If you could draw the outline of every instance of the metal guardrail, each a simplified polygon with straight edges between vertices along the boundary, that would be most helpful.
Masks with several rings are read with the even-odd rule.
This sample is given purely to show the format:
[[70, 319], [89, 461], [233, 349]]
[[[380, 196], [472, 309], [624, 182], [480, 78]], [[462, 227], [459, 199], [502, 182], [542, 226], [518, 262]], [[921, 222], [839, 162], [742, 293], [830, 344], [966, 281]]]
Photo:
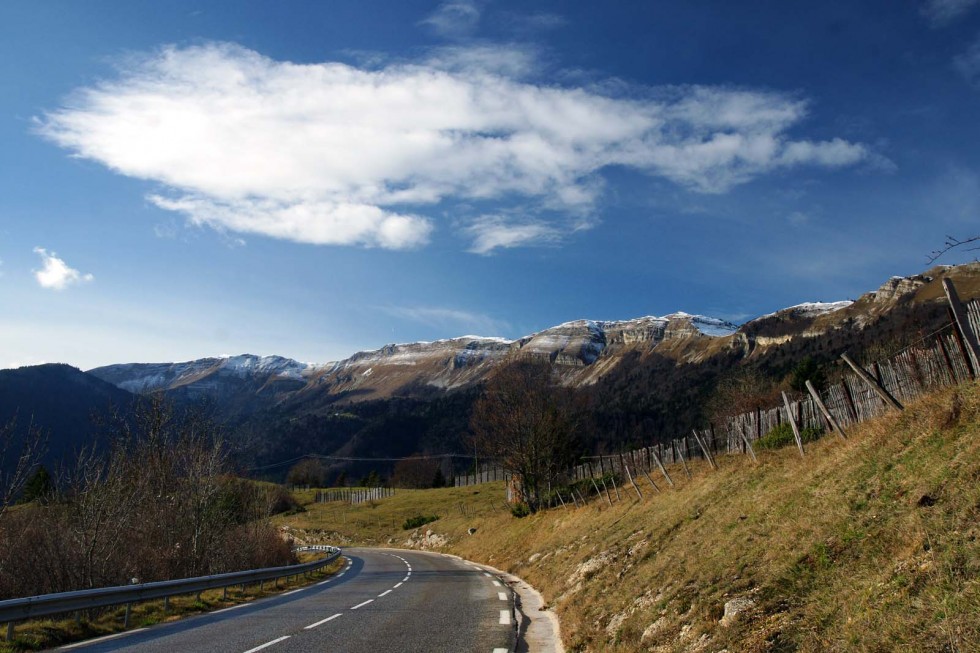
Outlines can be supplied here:
[[191, 594], [211, 589], [221, 589], [236, 585], [259, 583], [318, 570], [337, 559], [341, 554], [340, 548], [329, 546], [308, 546], [294, 549], [298, 551], [325, 551], [329, 554], [322, 559], [300, 564], [228, 573], [200, 577], [58, 593], [0, 601], [0, 623], [8, 623], [8, 639], [14, 622], [29, 619], [81, 610], [135, 603], [185, 594]]

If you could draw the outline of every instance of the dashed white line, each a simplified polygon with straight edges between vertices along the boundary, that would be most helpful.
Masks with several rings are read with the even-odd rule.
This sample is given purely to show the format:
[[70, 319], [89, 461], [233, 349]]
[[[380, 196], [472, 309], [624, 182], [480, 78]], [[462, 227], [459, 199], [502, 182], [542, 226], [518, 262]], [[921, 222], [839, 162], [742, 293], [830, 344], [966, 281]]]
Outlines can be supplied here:
[[333, 620], [341, 616], [341, 613], [337, 613], [320, 621], [316, 622], [303, 628], [308, 630], [315, 628], [323, 624]]
[[502, 586], [500, 582], [496, 580], [493, 580], [492, 582], [494, 586], [499, 587], [501, 587]]
[[489, 578], [491, 578], [492, 577], [490, 573], [484, 572], [483, 575]]
[[387, 590], [378, 595], [378, 598], [384, 597], [386, 595], [392, 592], [394, 590], [390, 589], [388, 590]]
[[373, 599], [369, 599], [357, 605], [352, 607], [351, 610], [355, 610], [369, 604], [375, 600]]
[[498, 592], [498, 599], [502, 601], [507, 601], [508, 597], [506, 593], [502, 592]]
[[283, 641], [291, 637], [287, 635], [288, 636], [283, 636], [265, 643], [261, 645], [248, 650], [243, 653], [254, 653], [258, 651]]
[[400, 582], [393, 586], [393, 589], [400, 587], [403, 583], [404, 582]]
[[510, 625], [511, 621], [511, 616], [509, 610], [500, 610], [499, 623], [503, 625]]
[[401, 582], [406, 582], [410, 579], [409, 578], [407, 575], [406, 577], [402, 579], [404, 580]]
[[492, 653], [508, 653], [508, 649], [504, 648], [495, 648]]

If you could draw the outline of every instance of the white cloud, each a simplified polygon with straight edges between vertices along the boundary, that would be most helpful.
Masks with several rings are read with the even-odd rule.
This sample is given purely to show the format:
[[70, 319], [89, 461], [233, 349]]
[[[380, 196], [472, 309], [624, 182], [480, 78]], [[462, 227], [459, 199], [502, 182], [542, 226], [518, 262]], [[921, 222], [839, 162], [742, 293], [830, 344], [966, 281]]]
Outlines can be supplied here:
[[980, 0], [926, 0], [922, 8], [923, 12], [932, 24], [937, 27], [945, 25], [967, 13], [980, 2]]
[[42, 269], [34, 271], [35, 278], [41, 287], [56, 290], [63, 290], [70, 286], [93, 281], [95, 277], [91, 274], [83, 274], [69, 266], [53, 252], [49, 253], [45, 248], [35, 247], [33, 251], [40, 256], [43, 264]]
[[602, 169], [611, 166], [629, 167], [700, 193], [721, 193], [768, 173], [805, 165], [836, 168], [875, 158], [864, 145], [841, 140], [812, 141], [788, 135], [808, 114], [804, 99], [774, 92], [712, 87], [630, 88], [620, 83], [586, 88], [532, 83], [525, 78], [534, 70], [534, 52], [504, 45], [496, 64], [485, 45], [440, 49], [416, 63], [390, 63], [372, 70], [334, 62], [303, 65], [276, 61], [233, 44], [211, 44], [186, 48], [169, 47], [131, 63], [113, 80], [78, 90], [64, 107], [37, 120], [40, 134], [80, 157], [96, 161], [123, 175], [158, 182], [162, 189], [149, 197], [159, 207], [185, 215], [194, 224], [308, 243], [404, 249], [425, 245], [435, 227], [432, 215], [449, 213], [460, 204], [486, 201], [498, 203], [492, 211], [527, 215], [543, 209], [573, 216], [574, 225], [477, 221], [469, 231], [473, 251], [552, 241], [556, 232], [582, 227], [582, 216], [595, 212], [603, 188]]
[[558, 229], [542, 221], [519, 221], [501, 216], [481, 216], [463, 230], [473, 240], [469, 251], [479, 254], [488, 254], [498, 248], [508, 248], [557, 242], [563, 233]]
[[429, 16], [420, 23], [428, 26], [440, 35], [448, 37], [458, 37], [465, 36], [473, 32], [480, 20], [481, 14], [481, 7], [473, 0], [446, 0]]
[[980, 37], [978, 37], [970, 46], [967, 50], [954, 58], [953, 63], [955, 68], [970, 84], [980, 87]]

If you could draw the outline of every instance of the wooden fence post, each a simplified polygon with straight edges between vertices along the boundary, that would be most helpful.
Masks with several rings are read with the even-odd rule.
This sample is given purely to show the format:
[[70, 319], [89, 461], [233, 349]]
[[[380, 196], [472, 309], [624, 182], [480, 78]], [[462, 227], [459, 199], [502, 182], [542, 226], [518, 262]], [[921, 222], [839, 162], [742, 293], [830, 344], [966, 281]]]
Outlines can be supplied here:
[[705, 444], [695, 430], [691, 430], [697, 443], [701, 449], [710, 465], [713, 469], [717, 470], [717, 466], [714, 461], [712, 456]]
[[846, 435], [835, 419], [829, 411], [820, 397], [810, 380], [806, 380], [805, 384], [811, 396], [814, 400], [817, 406], [824, 416], [831, 430], [835, 431], [842, 439], [846, 440]]
[[665, 478], [668, 484], [672, 487], [674, 487], [674, 483], [667, 472], [662, 462], [660, 457], [655, 450], [653, 453], [654, 459], [658, 467]]
[[901, 403], [893, 396], [888, 391], [879, 381], [872, 377], [862, 368], [853, 361], [846, 352], [840, 356], [862, 380], [867, 384], [890, 406], [900, 410], [904, 409]]
[[789, 400], [785, 392], [782, 392], [782, 396], [787, 414], [801, 457], [805, 456], [804, 450], [799, 430], [794, 418], [792, 409], [791, 408]]
[[624, 465], [624, 468], [631, 483], [638, 496], [638, 499], [642, 500], [642, 495], [640, 491], [632, 476], [628, 467]]
[[652, 478], [646, 470], [641, 470], [658, 494], [659, 493], [662, 492], [661, 491]]
[[746, 436], [743, 428], [740, 425], [738, 429], [741, 439], [745, 446], [746, 450], [749, 454], [754, 462], [757, 462], [757, 458], [755, 454], [751, 443]]
[[[686, 475], [690, 480], [692, 477], [688, 467], [684, 454], [681, 453], [680, 448], [675, 439], [672, 442], [672, 446], [674, 450], [681, 462]], [[686, 449], [686, 437], [684, 440]]]
[[963, 305], [951, 280], [944, 277], [942, 283], [955, 319], [956, 326], [962, 335], [966, 345], [967, 362], [975, 377], [980, 370], [980, 345], [970, 323]]

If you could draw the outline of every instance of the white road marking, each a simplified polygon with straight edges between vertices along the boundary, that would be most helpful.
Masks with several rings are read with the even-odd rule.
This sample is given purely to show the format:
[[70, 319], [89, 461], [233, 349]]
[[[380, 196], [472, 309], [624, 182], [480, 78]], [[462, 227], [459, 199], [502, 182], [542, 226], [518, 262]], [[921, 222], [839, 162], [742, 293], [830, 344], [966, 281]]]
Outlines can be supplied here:
[[67, 650], [89, 645], [94, 643], [107, 641], [146, 630], [148, 628], [139, 628], [133, 630], [122, 632], [71, 644], [60, 647], [59, 650]]
[[285, 593], [280, 596], [288, 596], [295, 593], [302, 591], [307, 588], [303, 587], [305, 588], [299, 588]]
[[391, 588], [378, 595], [378, 598], [384, 597], [386, 595], [392, 592]]
[[511, 621], [510, 622], [511, 616], [509, 610], [500, 610], [500, 614], [499, 623], [503, 625], [510, 625]]
[[402, 579], [404, 580], [401, 582], [406, 582], [410, 579], [409, 578], [407, 575], [406, 577]]
[[490, 578], [492, 577], [490, 573], [484, 572], [484, 576]]
[[403, 583], [404, 582], [400, 582], [393, 586], [393, 589], [400, 587]]
[[[237, 605], [236, 605], [215, 611], [210, 614], [217, 614], [237, 609], [249, 605], [248, 603], [242, 603]], [[94, 641], [93, 639], [88, 641]]]
[[494, 586], [500, 587], [502, 586], [500, 582], [496, 580], [493, 580], [492, 582]]
[[258, 651], [283, 641], [290, 638], [290, 636], [283, 636], [278, 638], [261, 645], [248, 650], [243, 653], [254, 653]]
[[506, 593], [502, 592], [498, 592], [498, 599], [502, 601], [507, 601], [508, 597]]
[[492, 653], [508, 653], [508, 649], [504, 648], [495, 648]]
[[375, 599], [370, 599], [368, 600], [363, 602], [357, 605], [352, 607], [351, 610], [355, 610], [360, 608], [371, 603]]
[[304, 629], [312, 629], [330, 621], [339, 617], [343, 615], [341, 613], [337, 613], [327, 618], [304, 627]]

